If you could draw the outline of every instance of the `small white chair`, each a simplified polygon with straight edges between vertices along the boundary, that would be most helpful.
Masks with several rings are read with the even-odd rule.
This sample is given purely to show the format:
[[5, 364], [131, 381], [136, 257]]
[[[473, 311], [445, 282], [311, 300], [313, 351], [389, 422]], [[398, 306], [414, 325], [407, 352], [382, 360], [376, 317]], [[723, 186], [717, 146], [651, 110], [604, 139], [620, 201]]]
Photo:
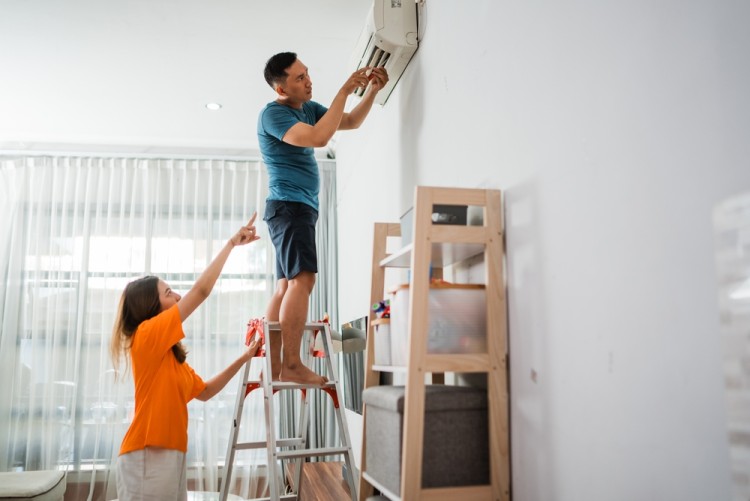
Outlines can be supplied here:
[[54, 470], [43, 470], [41, 471], [6, 472], [0, 472], [0, 501], [63, 501], [66, 488], [66, 479], [65, 472]]

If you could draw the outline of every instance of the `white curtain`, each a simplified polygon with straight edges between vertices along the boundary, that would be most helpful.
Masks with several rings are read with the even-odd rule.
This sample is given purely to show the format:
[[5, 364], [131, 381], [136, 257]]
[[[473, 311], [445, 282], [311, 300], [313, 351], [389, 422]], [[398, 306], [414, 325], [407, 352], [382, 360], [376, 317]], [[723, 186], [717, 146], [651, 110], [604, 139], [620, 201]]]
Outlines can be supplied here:
[[[313, 322], [322, 321], [327, 314], [331, 328], [339, 331], [338, 316], [338, 286], [337, 269], [338, 257], [336, 237], [337, 224], [336, 183], [335, 161], [318, 160], [321, 180], [319, 199], [320, 204], [316, 233], [316, 247], [318, 258], [318, 275], [310, 300], [308, 319]], [[319, 391], [307, 392], [310, 407], [306, 438], [308, 448], [318, 448], [339, 446], [341, 438], [331, 398], [326, 393]], [[281, 417], [277, 436], [284, 437], [297, 436], [301, 400], [299, 393], [285, 392], [277, 395]], [[327, 374], [325, 359], [307, 357], [304, 361], [318, 372], [341, 379], [340, 353], [331, 358], [335, 375]], [[339, 456], [328, 456], [323, 458], [311, 457], [309, 461], [327, 460], [338, 461], [343, 459]], [[309, 352], [311, 339], [307, 338], [303, 344], [303, 352]]]
[[[259, 162], [240, 159], [175, 158], [171, 159], [81, 156], [37, 156], [0, 154], [0, 408], [0, 470], [67, 469], [70, 489], [75, 481], [79, 499], [114, 499], [115, 477], [112, 468], [133, 410], [132, 378], [116, 383], [108, 351], [110, 334], [120, 294], [128, 281], [145, 274], [156, 274], [178, 291], [185, 292], [224, 243], [255, 210], [262, 214], [266, 185], [265, 172]], [[274, 286], [273, 248], [261, 221], [261, 241], [233, 252], [209, 300], [185, 323], [188, 362], [206, 379], [225, 367], [241, 351], [248, 318], [261, 317]], [[189, 403], [189, 490], [216, 491], [226, 452], [238, 385], [237, 377], [221, 393], [208, 402]], [[321, 205], [320, 230], [330, 248], [322, 256], [316, 296], [335, 320], [335, 233], [335, 207]], [[265, 465], [265, 451], [238, 455], [231, 491], [247, 499], [266, 489], [264, 474], [257, 465]], [[245, 402], [241, 441], [264, 440], [262, 394], [253, 391]], [[335, 205], [335, 176], [331, 163], [321, 162], [321, 199]], [[311, 308], [311, 319], [321, 310]]]
[[[338, 314], [337, 237], [337, 216], [335, 170], [335, 165], [321, 163], [321, 179], [319, 220], [316, 232], [319, 261], [319, 272], [315, 289], [311, 295], [310, 318], [315, 319], [322, 319], [327, 313], [332, 330], [340, 330]], [[340, 435], [331, 398], [325, 392], [311, 392], [311, 404], [310, 423], [308, 440], [311, 447], [331, 447], [340, 445]], [[340, 372], [339, 362], [341, 355], [336, 355], [332, 360], [335, 372]], [[318, 359], [316, 369], [321, 372], [325, 361]], [[318, 459], [329, 460], [340, 460], [340, 458], [328, 457]], [[343, 399], [341, 405], [343, 413]]]

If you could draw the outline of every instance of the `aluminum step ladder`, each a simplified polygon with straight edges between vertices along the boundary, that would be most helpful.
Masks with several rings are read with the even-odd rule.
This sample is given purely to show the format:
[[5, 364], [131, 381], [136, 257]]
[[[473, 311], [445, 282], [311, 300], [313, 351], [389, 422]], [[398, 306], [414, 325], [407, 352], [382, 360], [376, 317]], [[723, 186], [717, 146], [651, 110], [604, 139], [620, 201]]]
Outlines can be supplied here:
[[[236, 451], [250, 449], [267, 449], [267, 471], [270, 497], [256, 498], [256, 501], [298, 500], [302, 468], [305, 458], [342, 455], [346, 466], [345, 477], [352, 501], [357, 501], [357, 483], [353, 477], [354, 466], [352, 449], [344, 411], [340, 404], [341, 386], [331, 361], [334, 354], [329, 322], [307, 323], [304, 328], [302, 347], [310, 346], [302, 360], [308, 367], [312, 357], [324, 358], [328, 381], [324, 386], [271, 381], [271, 364], [269, 338], [265, 333], [281, 331], [279, 322], [269, 322], [264, 319], [253, 319], [248, 324], [248, 337], [256, 331], [264, 341], [254, 358], [263, 357], [261, 376], [259, 380], [249, 380], [252, 357], [245, 365], [241, 375], [232, 428], [225, 463], [225, 470], [221, 484], [220, 501], [226, 501], [229, 495]], [[308, 448], [307, 437], [310, 407], [307, 390], [322, 390], [331, 397], [339, 431], [340, 447]], [[263, 389], [266, 441], [238, 442], [240, 423], [245, 399], [254, 389]], [[301, 390], [301, 399], [298, 429], [294, 437], [276, 437], [276, 413], [273, 395], [280, 390]], [[276, 465], [280, 460], [294, 460], [293, 478], [287, 490], [283, 479], [280, 486]], [[322, 335], [323, 350], [316, 350], [318, 334]], [[282, 479], [287, 477], [282, 464]]]

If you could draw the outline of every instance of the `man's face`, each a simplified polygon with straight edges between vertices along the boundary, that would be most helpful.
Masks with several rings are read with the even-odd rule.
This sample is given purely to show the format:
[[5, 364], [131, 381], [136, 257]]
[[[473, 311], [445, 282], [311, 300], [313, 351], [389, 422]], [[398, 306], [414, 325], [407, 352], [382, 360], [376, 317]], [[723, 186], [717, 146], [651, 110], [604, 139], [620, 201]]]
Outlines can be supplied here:
[[286, 95], [292, 100], [300, 102], [305, 102], [312, 99], [312, 84], [307, 67], [301, 61], [297, 60], [286, 70], [288, 76], [285, 83], [280, 86]]

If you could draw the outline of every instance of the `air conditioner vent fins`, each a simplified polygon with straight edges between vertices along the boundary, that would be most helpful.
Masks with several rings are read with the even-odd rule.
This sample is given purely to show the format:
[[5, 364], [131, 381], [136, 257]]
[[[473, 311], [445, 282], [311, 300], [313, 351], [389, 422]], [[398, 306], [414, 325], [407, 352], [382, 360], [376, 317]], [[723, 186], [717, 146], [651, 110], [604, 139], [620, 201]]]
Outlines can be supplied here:
[[[391, 55], [390, 53], [375, 46], [371, 52], [369, 57], [365, 58], [367, 62], [364, 66], [371, 67], [384, 67], [388, 61]], [[356, 95], [361, 97], [364, 93], [365, 89], [363, 88], [358, 88], [354, 93]]]

